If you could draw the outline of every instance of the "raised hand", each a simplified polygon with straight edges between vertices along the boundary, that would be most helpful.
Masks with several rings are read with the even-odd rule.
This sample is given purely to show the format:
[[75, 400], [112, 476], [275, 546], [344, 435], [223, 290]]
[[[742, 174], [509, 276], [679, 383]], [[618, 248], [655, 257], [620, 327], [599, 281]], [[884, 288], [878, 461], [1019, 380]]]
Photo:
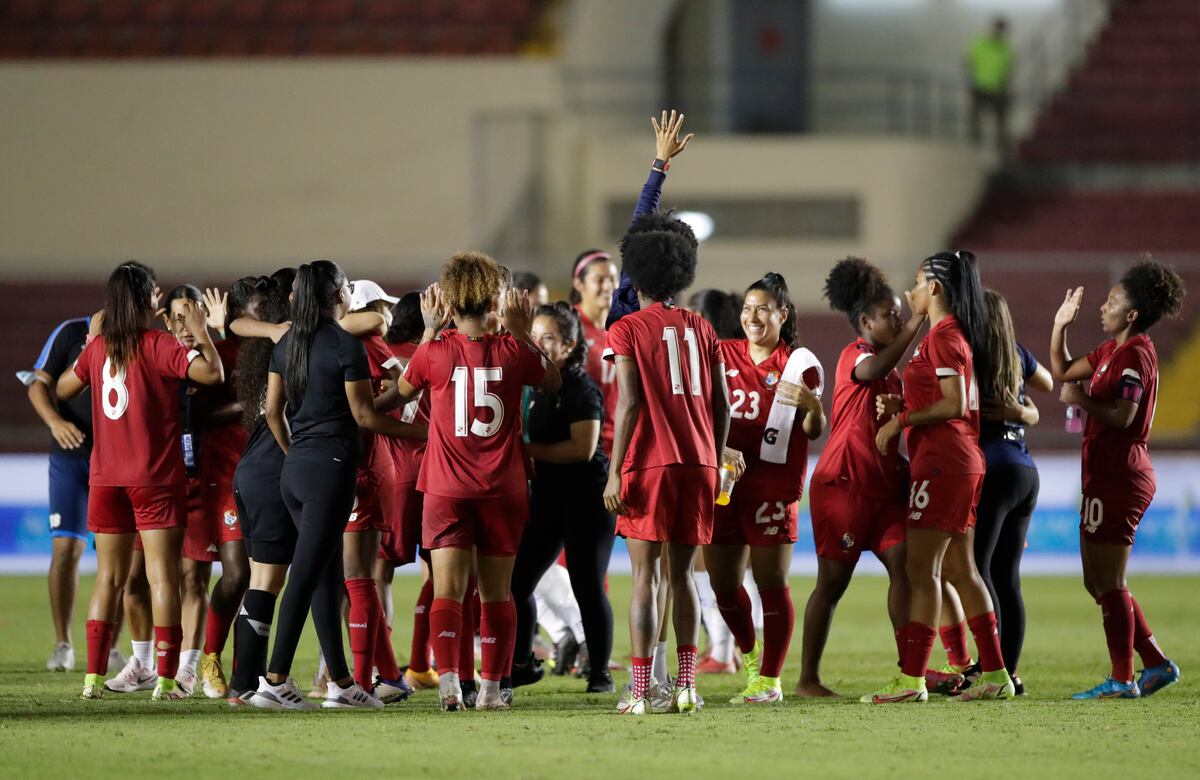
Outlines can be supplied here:
[[425, 328], [437, 332], [445, 328], [451, 317], [449, 306], [446, 301], [445, 297], [438, 284], [434, 282], [424, 292], [420, 293], [420, 307]]
[[185, 328], [199, 340], [207, 335], [207, 316], [203, 308], [197, 303], [189, 299], [185, 299], [182, 304], [181, 318]]
[[661, 122], [652, 116], [651, 120], [656, 136], [656, 158], [668, 162], [683, 151], [695, 134], [689, 133], [680, 141], [679, 136], [686, 116], [671, 109], [669, 116], [664, 109], [661, 116]]
[[206, 325], [216, 331], [224, 331], [228, 307], [228, 293], [222, 293], [218, 288], [206, 288], [203, 294], [204, 306], [207, 311]]
[[511, 288], [506, 292], [503, 316], [503, 327], [511, 334], [515, 336], [529, 336], [533, 318], [533, 307], [528, 294], [526, 291]]
[[1054, 326], [1066, 326], [1074, 322], [1078, 315], [1081, 305], [1084, 289], [1083, 287], [1079, 287], [1074, 290], [1068, 290], [1061, 306], [1055, 315], [1054, 322]]

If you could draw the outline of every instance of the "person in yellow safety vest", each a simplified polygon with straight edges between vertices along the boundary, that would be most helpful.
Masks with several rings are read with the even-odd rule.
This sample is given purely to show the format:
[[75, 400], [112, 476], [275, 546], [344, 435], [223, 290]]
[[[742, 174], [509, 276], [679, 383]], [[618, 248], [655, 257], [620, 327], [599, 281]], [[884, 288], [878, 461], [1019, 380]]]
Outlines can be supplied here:
[[996, 17], [989, 33], [979, 36], [972, 41], [967, 52], [966, 63], [971, 95], [969, 122], [970, 140], [977, 145], [980, 141], [982, 113], [991, 112], [995, 116], [997, 146], [1002, 158], [1007, 157], [1009, 148], [1008, 129], [1008, 112], [1010, 101], [1010, 83], [1014, 62], [1014, 52], [1007, 39], [1007, 21], [1002, 17]]

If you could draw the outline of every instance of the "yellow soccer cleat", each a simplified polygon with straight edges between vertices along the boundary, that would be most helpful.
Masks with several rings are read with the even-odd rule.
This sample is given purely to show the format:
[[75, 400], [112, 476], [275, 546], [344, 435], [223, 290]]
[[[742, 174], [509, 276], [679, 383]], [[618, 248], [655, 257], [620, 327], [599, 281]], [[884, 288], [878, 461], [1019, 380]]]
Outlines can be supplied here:
[[201, 675], [202, 685], [205, 696], [211, 699], [217, 699], [226, 698], [228, 691], [228, 685], [224, 674], [219, 655], [215, 653], [201, 655]]
[[429, 689], [439, 688], [439, 675], [434, 669], [430, 668], [424, 672], [415, 672], [410, 669], [406, 670], [403, 676], [404, 681], [414, 690]]
[[926, 688], [924, 678], [912, 677], [900, 673], [889, 684], [879, 691], [864, 696], [859, 700], [863, 703], [876, 704], [907, 703], [922, 703], [928, 701], [928, 692]]

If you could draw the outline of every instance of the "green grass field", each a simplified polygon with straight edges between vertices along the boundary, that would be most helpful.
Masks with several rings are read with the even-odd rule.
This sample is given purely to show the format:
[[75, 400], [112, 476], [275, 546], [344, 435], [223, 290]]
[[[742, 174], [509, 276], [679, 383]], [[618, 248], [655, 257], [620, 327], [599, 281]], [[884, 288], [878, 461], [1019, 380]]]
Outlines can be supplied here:
[[[723, 704], [739, 688], [733, 676], [701, 677], [700, 688], [709, 705], [697, 715], [630, 718], [614, 714], [615, 696], [585, 696], [581, 680], [553, 678], [519, 691], [512, 712], [441, 714], [432, 691], [379, 712], [268, 713], [197, 698], [187, 702], [157, 703], [146, 694], [85, 702], [78, 698], [84, 670], [66, 674], [43, 671], [52, 640], [42, 578], [5, 576], [0, 583], [0, 776], [10, 778], [181, 776], [367, 777], [381, 775], [448, 777], [779, 777], [976, 777], [1200, 778], [1200, 612], [1200, 578], [1137, 578], [1132, 584], [1163, 646], [1184, 670], [1183, 682], [1146, 700], [1095, 702], [1066, 701], [1070, 693], [1098, 682], [1106, 672], [1106, 652], [1098, 613], [1075, 578], [1029, 578], [1025, 589], [1031, 623], [1021, 673], [1031, 695], [1015, 702], [952, 705], [938, 698], [926, 705], [875, 707], [857, 704], [856, 697], [882, 684], [894, 672], [892, 639], [883, 614], [884, 579], [865, 576], [853, 584], [838, 613], [825, 665], [825, 680], [847, 698], [819, 703], [788, 698], [780, 707], [750, 709]], [[629, 653], [624, 615], [629, 579], [614, 576], [611, 586], [617, 620], [617, 659]], [[294, 671], [305, 682], [315, 665], [315, 638], [309, 627]], [[406, 613], [415, 596], [416, 578], [397, 578], [397, 611]], [[787, 694], [798, 675], [799, 628], [784, 676]], [[77, 653], [83, 665], [82, 606], [91, 583], [81, 582]], [[791, 586], [800, 612], [812, 581], [800, 577]], [[408, 624], [401, 618], [396, 646], [407, 651]]]

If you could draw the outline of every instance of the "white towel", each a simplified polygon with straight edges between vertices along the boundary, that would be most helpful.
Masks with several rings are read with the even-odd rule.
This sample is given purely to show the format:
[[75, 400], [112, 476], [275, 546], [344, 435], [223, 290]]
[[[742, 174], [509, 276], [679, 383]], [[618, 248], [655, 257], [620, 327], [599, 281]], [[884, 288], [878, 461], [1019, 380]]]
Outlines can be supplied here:
[[[776, 395], [770, 410], [760, 449], [760, 457], [762, 461], [780, 464], [786, 463], [792, 431], [795, 420], [796, 408], [783, 404]], [[800, 384], [806, 371], [814, 367], [818, 375], [818, 386], [810, 389], [819, 398], [823, 392], [824, 378], [823, 368], [813, 353], [805, 348], [799, 348], [791, 353], [780, 380], [795, 384]]]

